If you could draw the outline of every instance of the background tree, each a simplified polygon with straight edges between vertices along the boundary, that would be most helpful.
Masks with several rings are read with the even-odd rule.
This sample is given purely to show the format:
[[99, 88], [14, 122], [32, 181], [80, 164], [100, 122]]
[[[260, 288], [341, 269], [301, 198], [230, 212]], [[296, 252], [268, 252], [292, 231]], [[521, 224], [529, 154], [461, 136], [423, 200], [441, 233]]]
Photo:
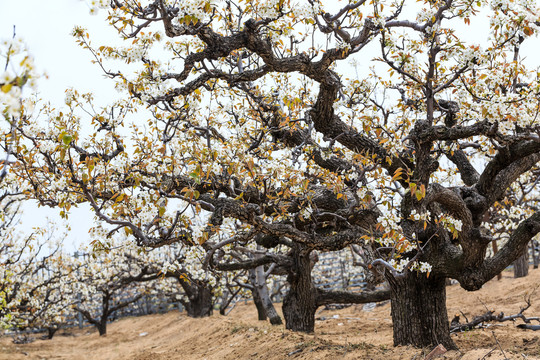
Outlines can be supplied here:
[[56, 248], [50, 250], [48, 255], [33, 259], [29, 266], [33, 272], [19, 279], [22, 285], [18, 294], [19, 306], [10, 313], [14, 318], [14, 329], [21, 330], [47, 331], [46, 338], [52, 339], [56, 332], [67, 325], [69, 321], [75, 317], [75, 312], [73, 308], [75, 298], [72, 292], [73, 284], [77, 281], [74, 277], [75, 268], [71, 256], [62, 253], [57, 243]]
[[[206, 244], [211, 247], [208, 253], [210, 263], [214, 265], [216, 269], [223, 271], [238, 270], [249, 270], [250, 285], [244, 285], [252, 290], [254, 301], [258, 308], [259, 318], [265, 320], [267, 314], [273, 324], [278, 324], [282, 321], [274, 309], [266, 283], [266, 279], [271, 275], [287, 275], [288, 291], [283, 299], [283, 313], [285, 320], [286, 328], [298, 331], [314, 331], [315, 313], [318, 307], [329, 304], [356, 303], [367, 303], [385, 300], [389, 298], [389, 292], [385, 290], [366, 292], [360, 294], [343, 291], [334, 291], [315, 286], [312, 271], [318, 260], [317, 252], [307, 252], [308, 258], [298, 258], [299, 251], [297, 245], [286, 239], [264, 236], [258, 236], [255, 243], [244, 245], [237, 243], [230, 247], [232, 241], [226, 240], [214, 245], [210, 240]], [[228, 244], [229, 250], [224, 252], [221, 247]], [[222, 250], [213, 258], [217, 249]]]
[[[16, 331], [37, 330], [46, 330], [49, 340], [65, 324], [68, 318], [73, 316], [70, 288], [74, 281], [73, 276], [73, 265], [70, 257], [62, 253], [58, 238], [65, 238], [65, 233], [59, 231], [57, 226], [51, 226], [47, 228], [35, 228], [32, 234], [24, 235], [20, 232], [19, 215], [17, 211], [20, 200], [12, 199], [6, 203], [4, 199], [2, 234], [3, 238], [0, 250], [0, 326]], [[9, 178], [9, 174], [4, 180], [3, 186]]]
[[[535, 187], [538, 180], [538, 170], [536, 167], [531, 170], [530, 174], [526, 174], [519, 177], [508, 190], [507, 197], [500, 202], [496, 202], [494, 206], [493, 216], [494, 220], [483, 221], [496, 240], [503, 243], [507, 241], [511, 234], [517, 227], [521, 221], [530, 216], [538, 209], [538, 198]], [[528, 275], [529, 265], [530, 259], [534, 257], [534, 251], [529, 255], [529, 247], [533, 247], [534, 240], [529, 243], [530, 246], [525, 247], [519, 258], [515, 260], [513, 264], [514, 270], [514, 278], [523, 277]]]
[[[204, 317], [212, 315], [216, 299], [217, 294], [222, 291], [222, 283], [218, 276], [204, 269], [202, 263], [204, 259], [204, 249], [197, 245], [188, 246], [180, 244], [175, 244], [152, 250], [136, 260], [145, 264], [145, 266], [141, 266], [142, 271], [138, 277], [132, 279], [139, 282], [154, 281], [158, 282], [157, 286], [161, 286], [174, 287], [173, 293], [180, 294], [178, 300], [186, 310], [188, 316], [196, 318]], [[173, 280], [173, 284], [167, 282], [160, 284], [165, 279]]]
[[107, 324], [111, 319], [114, 313], [136, 302], [152, 290], [150, 285], [142, 286], [136, 280], [145, 274], [147, 264], [140, 261], [134, 261], [138, 254], [137, 250], [126, 246], [114, 245], [109, 241], [110, 248], [102, 249], [97, 249], [91, 253], [83, 253], [79, 256], [76, 273], [77, 280], [73, 285], [71, 292], [73, 296], [72, 302], [76, 311], [82, 314], [89, 323], [96, 327], [99, 332], [100, 336], [105, 335], [107, 330]]

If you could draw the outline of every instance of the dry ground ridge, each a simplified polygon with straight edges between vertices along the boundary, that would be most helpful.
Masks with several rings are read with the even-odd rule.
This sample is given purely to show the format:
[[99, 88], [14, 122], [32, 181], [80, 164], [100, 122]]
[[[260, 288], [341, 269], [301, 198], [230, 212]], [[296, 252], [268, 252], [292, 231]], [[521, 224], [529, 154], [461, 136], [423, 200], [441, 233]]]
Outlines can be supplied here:
[[[340, 310], [318, 312], [318, 316], [326, 319], [316, 321], [316, 330], [314, 334], [301, 334], [285, 330], [284, 326], [275, 326], [257, 320], [255, 308], [251, 305], [238, 305], [226, 318], [218, 314], [206, 319], [192, 319], [178, 312], [119, 320], [109, 325], [107, 335], [101, 338], [93, 328], [62, 332], [52, 340], [38, 340], [30, 344], [14, 345], [9, 337], [0, 338], [0, 360], [68, 359], [109, 360], [155, 360], [178, 359], [184, 360], [283, 359], [379, 359], [383, 360], [412, 359], [423, 359], [431, 349], [420, 350], [408, 347], [393, 348], [389, 303], [367, 312], [362, 310], [362, 306], [353, 306]], [[453, 335], [461, 351], [449, 352], [437, 359], [485, 360], [504, 359], [540, 359], [540, 332], [529, 331], [516, 328], [518, 322], [507, 322], [493, 325], [486, 329], [479, 329]], [[485, 312], [487, 308], [510, 315], [517, 313], [525, 303], [524, 299], [540, 282], [540, 270], [532, 270], [527, 278], [513, 279], [511, 272], [505, 272], [502, 281], [492, 280], [479, 291], [470, 293], [455, 285], [448, 287], [448, 311], [451, 316], [462, 311], [470, 319]], [[525, 314], [531, 316], [540, 316], [540, 289]]]

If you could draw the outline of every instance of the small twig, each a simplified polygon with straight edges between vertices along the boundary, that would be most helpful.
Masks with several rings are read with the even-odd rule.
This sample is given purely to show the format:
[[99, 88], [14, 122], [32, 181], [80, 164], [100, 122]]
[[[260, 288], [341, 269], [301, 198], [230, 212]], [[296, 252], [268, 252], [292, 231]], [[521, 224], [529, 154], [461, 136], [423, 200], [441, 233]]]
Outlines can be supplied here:
[[483, 360], [487, 358], [487, 356], [489, 356], [494, 350], [495, 352], [495, 348], [492, 349], [481, 358], [480, 360]]
[[228, 316], [229, 313], [232, 312], [232, 311], [236, 306], [239, 301], [235, 301], [231, 306], [228, 311], [225, 312], [225, 316]]
[[465, 319], [466, 323], [469, 323], [469, 321], [466, 315], [460, 310], [460, 312], [463, 316]]
[[303, 351], [303, 349], [299, 349], [292, 351], [288, 353], [288, 356], [290, 356], [294, 355]]
[[483, 305], [486, 310], [487, 311], [489, 312], [490, 311], [484, 302], [479, 298], [478, 297], [479, 302]]
[[494, 331], [493, 330], [491, 331], [494, 338], [496, 342], [496, 343], [498, 346], [503, 355], [505, 360], [509, 360], [506, 356], [500, 344], [497, 339]]

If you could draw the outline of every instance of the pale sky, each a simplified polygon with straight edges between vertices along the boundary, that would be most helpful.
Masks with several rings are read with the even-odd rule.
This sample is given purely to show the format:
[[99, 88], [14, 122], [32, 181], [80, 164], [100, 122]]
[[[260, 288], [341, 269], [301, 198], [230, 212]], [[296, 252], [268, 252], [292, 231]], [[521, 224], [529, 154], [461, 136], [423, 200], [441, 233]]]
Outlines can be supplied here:
[[[12, 38], [14, 25], [17, 35], [23, 38], [34, 59], [39, 72], [44, 72], [49, 76], [40, 79], [38, 86], [40, 97], [59, 107], [63, 105], [65, 88], [75, 87], [81, 92], [94, 92], [97, 102], [105, 103], [117, 93], [112, 87], [112, 82], [106, 80], [98, 66], [91, 63], [91, 54], [77, 45], [70, 33], [75, 25], [82, 26], [95, 33], [96, 41], [105, 40], [115, 37], [115, 31], [107, 26], [104, 20], [104, 12], [98, 15], [90, 15], [88, 6], [84, 0], [0, 0], [0, 39]], [[74, 251], [80, 243], [90, 243], [88, 230], [92, 222], [93, 214], [86, 205], [71, 211], [69, 222], [72, 231], [64, 242], [68, 251]], [[61, 224], [57, 209], [39, 208], [31, 203], [24, 206], [23, 223], [25, 232], [29, 232], [33, 226], [44, 226], [49, 218]]]

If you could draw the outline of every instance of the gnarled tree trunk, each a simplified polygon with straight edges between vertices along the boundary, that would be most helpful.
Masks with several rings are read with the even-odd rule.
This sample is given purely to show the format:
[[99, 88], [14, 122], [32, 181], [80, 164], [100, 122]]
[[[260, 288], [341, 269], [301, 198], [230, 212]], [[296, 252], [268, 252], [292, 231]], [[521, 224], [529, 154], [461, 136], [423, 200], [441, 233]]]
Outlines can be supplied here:
[[428, 277], [424, 274], [418, 274], [414, 272], [406, 272], [403, 277], [397, 278], [389, 275], [388, 279], [391, 289], [391, 312], [393, 328], [394, 345], [412, 345], [418, 347], [432, 347], [442, 343], [448, 349], [458, 349], [450, 336], [449, 326], [446, 303], [445, 277]]
[[282, 309], [285, 320], [286, 328], [294, 331], [309, 332], [314, 332], [316, 304], [316, 290], [312, 282], [311, 273], [311, 269], [310, 251], [303, 249], [297, 244], [291, 256], [293, 260], [293, 264], [290, 272], [287, 278], [290, 288], [283, 301], [283, 305]]

